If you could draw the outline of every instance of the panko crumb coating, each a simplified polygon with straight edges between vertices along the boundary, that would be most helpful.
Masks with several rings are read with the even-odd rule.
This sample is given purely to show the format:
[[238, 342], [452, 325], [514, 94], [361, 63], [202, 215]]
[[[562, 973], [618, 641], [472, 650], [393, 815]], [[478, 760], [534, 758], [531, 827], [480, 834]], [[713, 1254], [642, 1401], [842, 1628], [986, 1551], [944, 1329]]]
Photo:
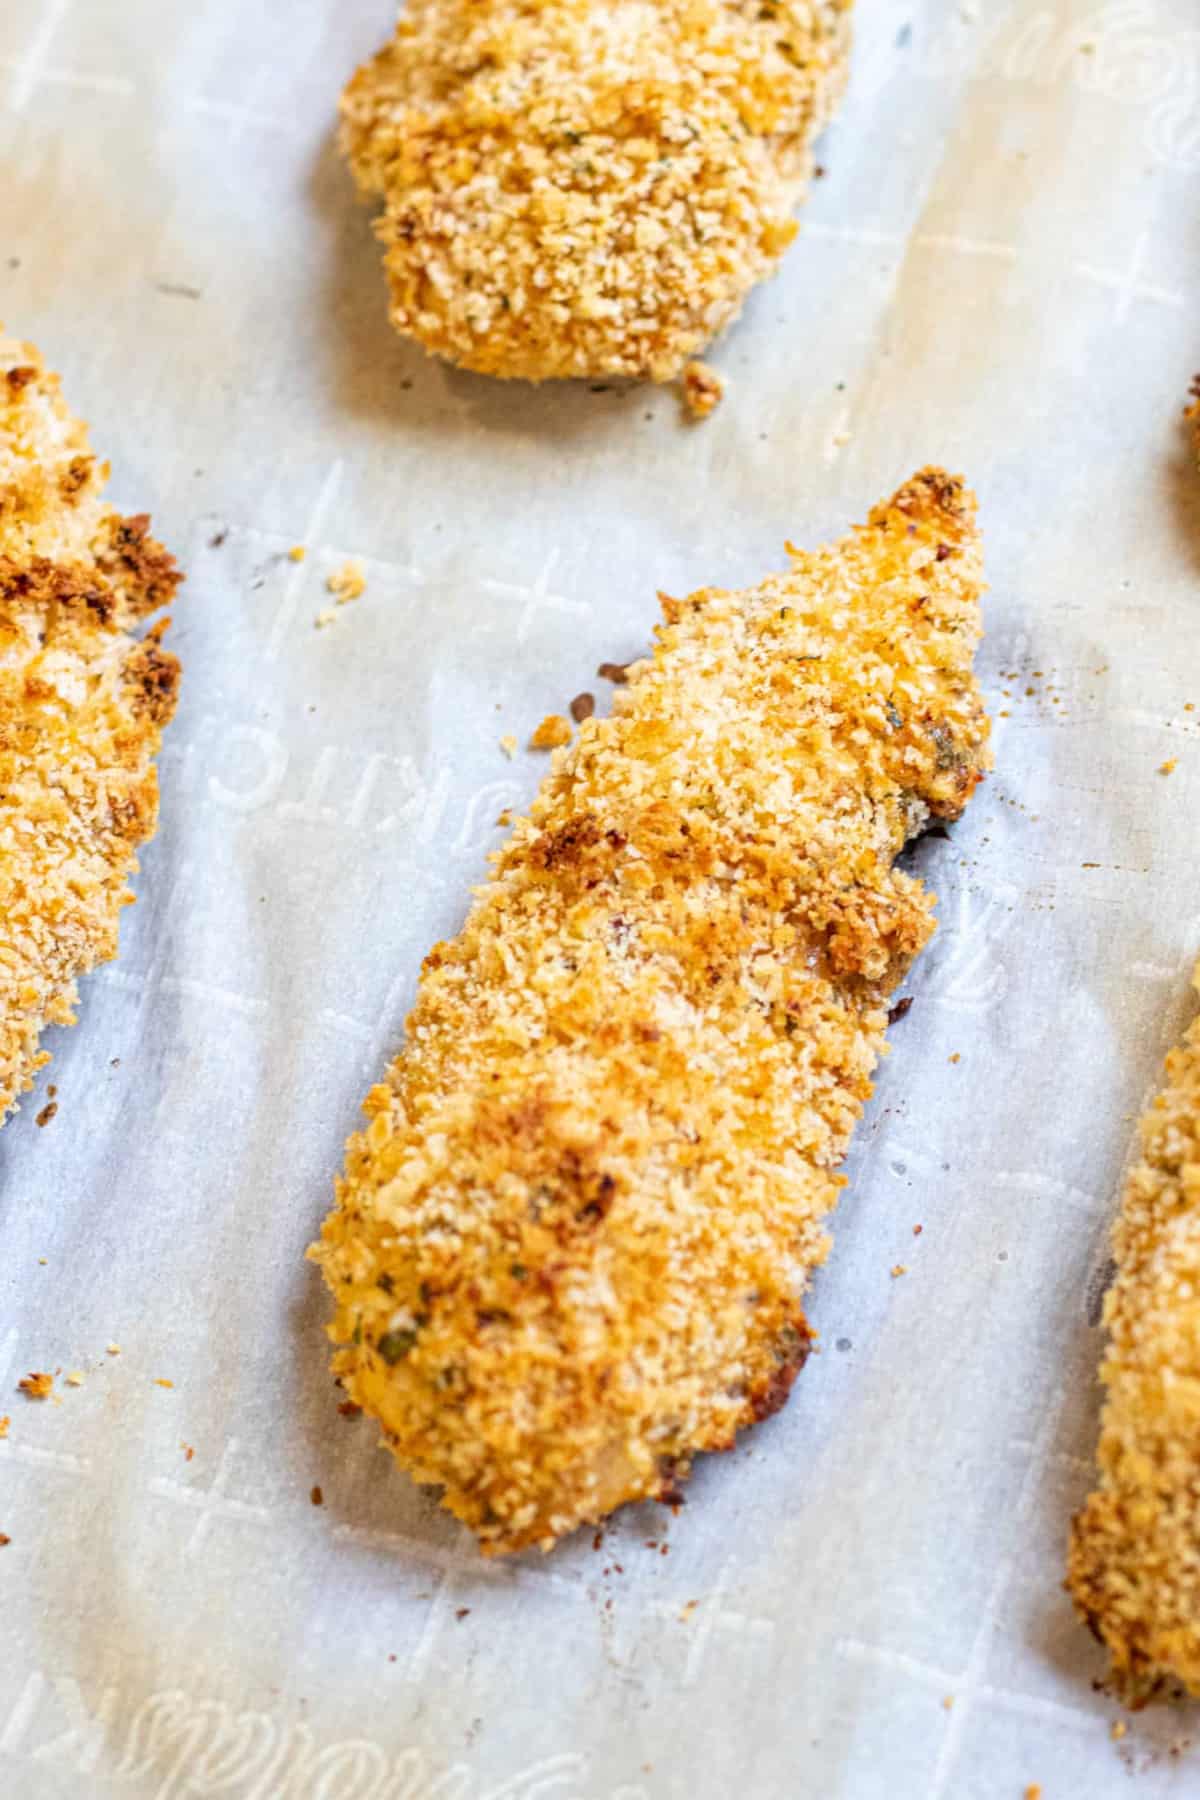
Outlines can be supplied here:
[[136, 867], [136, 849], [156, 828], [158, 796], [153, 758], [176, 700], [178, 663], [160, 644], [165, 620], [135, 638], [132, 628], [170, 600], [181, 578], [171, 558], [149, 534], [147, 516], [123, 517], [101, 499], [109, 470], [91, 454], [85, 425], [71, 415], [36, 349], [0, 335], [0, 1124], [49, 1058], [38, 1044], [46, 1025], [74, 1023], [78, 977], [117, 954], [119, 911], [132, 899], [127, 880]]
[[398, 1461], [475, 1531], [486, 1553], [544, 1546], [630, 1499], [673, 1496], [698, 1452], [729, 1449], [739, 1429], [781, 1407], [811, 1342], [799, 1295], [828, 1248], [823, 1222], [844, 1182], [838, 1171], [884, 1046], [888, 997], [934, 929], [932, 897], [893, 860], [931, 818], [956, 818], [991, 759], [972, 659], [980, 633], [981, 551], [973, 498], [958, 479], [927, 468], [871, 514], [868, 525], [750, 589], [667, 598], [653, 656], [631, 667], [608, 719], [586, 718], [502, 851], [459, 936], [429, 953], [402, 1051], [364, 1104], [370, 1125], [349, 1142], [345, 1172], [314, 1254], [336, 1299], [334, 1368], [349, 1399], [376, 1416]]
[[445, 359], [481, 374], [529, 379], [612, 376], [669, 380], [735, 317], [751, 288], [773, 269], [798, 230], [794, 217], [812, 171], [811, 145], [839, 99], [847, 71], [851, 0], [408, 0], [392, 41], [353, 77], [343, 96], [341, 141], [360, 189], [385, 202], [380, 224], [395, 328]]
[[1200, 1696], [1200, 1017], [1166, 1060], [1166, 1082], [1140, 1125], [1141, 1158], [1128, 1178], [1112, 1238], [1117, 1275], [1104, 1304], [1109, 1346], [1100, 1370], [1106, 1393], [1098, 1452], [1100, 1485], [1074, 1519], [1066, 1582], [1080, 1612], [1110, 1653], [1114, 1685], [1135, 1703], [1144, 1701], [1168, 1677]]

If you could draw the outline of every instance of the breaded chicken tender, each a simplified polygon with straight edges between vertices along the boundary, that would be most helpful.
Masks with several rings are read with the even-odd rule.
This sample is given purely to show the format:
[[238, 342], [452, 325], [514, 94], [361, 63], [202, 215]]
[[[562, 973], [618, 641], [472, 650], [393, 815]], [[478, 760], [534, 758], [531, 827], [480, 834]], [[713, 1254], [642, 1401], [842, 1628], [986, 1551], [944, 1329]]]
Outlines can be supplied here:
[[1114, 1681], [1131, 1700], [1144, 1701], [1165, 1678], [1173, 1678], [1200, 1696], [1200, 1017], [1166, 1062], [1166, 1083], [1140, 1125], [1141, 1158], [1128, 1179], [1112, 1240], [1118, 1274], [1104, 1304], [1109, 1343], [1101, 1374], [1106, 1390], [1098, 1454], [1100, 1485], [1074, 1519], [1066, 1582], [1080, 1612], [1110, 1652]]
[[117, 953], [119, 910], [133, 898], [127, 887], [138, 845], [153, 834], [158, 813], [154, 759], [162, 728], [174, 710], [179, 665], [160, 645], [165, 620], [137, 639], [132, 628], [169, 601], [181, 577], [167, 553], [149, 536], [146, 516], [123, 518], [100, 497], [109, 471], [91, 454], [85, 426], [70, 414], [35, 348], [0, 336], [0, 1124], [48, 1057], [38, 1046], [46, 1025], [74, 1023], [77, 978]]
[[781, 1407], [811, 1344], [800, 1293], [828, 1249], [823, 1223], [844, 1181], [838, 1171], [884, 1046], [888, 997], [934, 929], [932, 897], [893, 861], [929, 820], [957, 818], [988, 763], [986, 721], [971, 665], [980, 629], [981, 558], [973, 498], [958, 479], [926, 469], [850, 537], [748, 590], [666, 598], [654, 656], [634, 666], [608, 720], [585, 719], [502, 852], [459, 937], [430, 952], [402, 1052], [369, 1098], [315, 1256], [336, 1299], [336, 1371], [349, 1397], [378, 1418], [396, 1458], [476, 1532], [486, 1553], [543, 1546], [630, 1499], [673, 1496], [698, 1452], [730, 1448], [739, 1429]]
[[456, 0], [408, 0], [391, 43], [357, 73], [343, 95], [341, 141], [361, 190], [385, 202], [378, 230], [384, 244], [394, 326], [433, 353], [481, 374], [523, 378], [619, 376], [667, 381], [735, 317], [752, 287], [772, 270], [797, 231], [794, 215], [812, 171], [811, 145], [840, 96], [846, 75], [851, 0]]

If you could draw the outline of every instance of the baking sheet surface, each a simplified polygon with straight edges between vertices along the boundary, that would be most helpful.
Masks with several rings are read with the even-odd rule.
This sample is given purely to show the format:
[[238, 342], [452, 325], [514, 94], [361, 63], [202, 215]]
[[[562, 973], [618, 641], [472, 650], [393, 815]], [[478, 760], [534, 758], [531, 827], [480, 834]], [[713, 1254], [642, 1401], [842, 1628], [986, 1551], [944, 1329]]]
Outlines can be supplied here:
[[[189, 571], [172, 636], [186, 679], [162, 764], [162, 830], [145, 855], [117, 964], [86, 982], [79, 1027], [50, 1035], [55, 1061], [0, 1142], [0, 1531], [0, 1793], [22, 1799], [699, 1800], [722, 1796], [969, 1800], [1120, 1794], [1185, 1795], [1200, 1781], [1188, 1712], [1157, 1709], [1114, 1742], [1099, 1656], [1060, 1592], [1066, 1524], [1089, 1484], [1106, 1226], [1136, 1116], [1185, 1017], [1200, 928], [1193, 827], [1200, 794], [1200, 487], [1177, 417], [1199, 355], [1200, 32], [1190, 0], [859, 0], [856, 69], [796, 246], [714, 354], [730, 393], [709, 424], [685, 427], [673, 393], [510, 388], [439, 368], [388, 331], [376, 246], [330, 135], [339, 85], [391, 27], [390, 0], [6, 0], [0, 14], [0, 317], [40, 345], [113, 466], [117, 502], [147, 510]], [[498, 746], [533, 726], [647, 643], [657, 590], [752, 581], [782, 560], [782, 542], [821, 543], [931, 459], [964, 471], [981, 495], [991, 585], [981, 669], [996, 716], [996, 770], [959, 828], [917, 851], [942, 917], [853, 1153], [832, 1256], [811, 1294], [821, 1345], [783, 1414], [698, 1471], [679, 1516], [644, 1506], [554, 1552], [489, 1566], [338, 1407], [327, 1366], [320, 1279], [304, 1261], [360, 1100], [396, 1043], [424, 949], [459, 925], [503, 809], [528, 800], [545, 762]], [[319, 631], [325, 576], [350, 554], [366, 559], [368, 592]], [[26, 1370], [62, 1368], [86, 1378], [40, 1406], [14, 1391]], [[47, 1080], [58, 1085], [58, 1116], [37, 1127]]]

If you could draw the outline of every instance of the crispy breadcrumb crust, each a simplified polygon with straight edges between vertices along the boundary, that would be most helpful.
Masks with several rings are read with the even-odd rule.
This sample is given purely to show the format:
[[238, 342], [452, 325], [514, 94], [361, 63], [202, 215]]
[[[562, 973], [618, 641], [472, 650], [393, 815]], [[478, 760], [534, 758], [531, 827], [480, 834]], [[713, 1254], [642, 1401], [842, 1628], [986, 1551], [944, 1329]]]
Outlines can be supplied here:
[[392, 324], [431, 352], [471, 370], [502, 377], [623, 376], [668, 381], [736, 315], [751, 288], [772, 270], [798, 230], [793, 216], [812, 175], [811, 145], [839, 99], [848, 66], [849, 0], [408, 0], [392, 41], [353, 77], [343, 96], [341, 142], [361, 191], [385, 202], [377, 230], [385, 248]]
[[337, 1300], [335, 1368], [350, 1399], [378, 1417], [397, 1459], [476, 1532], [488, 1553], [542, 1545], [636, 1497], [672, 1495], [698, 1452], [728, 1448], [740, 1428], [781, 1406], [811, 1341], [798, 1296], [828, 1247], [822, 1224], [844, 1180], [837, 1172], [884, 1046], [888, 996], [933, 930], [932, 897], [893, 860], [930, 818], [956, 818], [988, 763], [986, 721], [971, 664], [980, 629], [981, 557], [973, 498], [958, 479], [926, 469], [841, 544], [807, 555], [754, 589], [666, 598], [654, 656], [632, 667], [607, 720], [585, 719], [502, 852], [459, 937], [429, 953], [402, 1052], [365, 1103], [370, 1125], [355, 1138], [315, 1255]]
[[149, 534], [146, 516], [123, 518], [101, 499], [109, 469], [91, 454], [85, 426], [71, 415], [36, 349], [0, 335], [0, 1124], [48, 1057], [38, 1046], [46, 1025], [73, 1023], [78, 977], [117, 954], [119, 910], [133, 898], [127, 886], [138, 845], [153, 834], [158, 812], [153, 758], [175, 703], [179, 664], [160, 644], [166, 620], [136, 638], [132, 629], [170, 600], [181, 578], [171, 558]]
[[1118, 1274], [1104, 1304], [1109, 1346], [1100, 1370], [1106, 1391], [1098, 1453], [1100, 1485], [1074, 1519], [1066, 1582], [1080, 1612], [1111, 1653], [1113, 1680], [1134, 1702], [1147, 1699], [1164, 1678], [1173, 1677], [1200, 1696], [1200, 1017], [1166, 1061], [1166, 1083], [1140, 1125], [1141, 1159], [1128, 1178], [1112, 1239]]

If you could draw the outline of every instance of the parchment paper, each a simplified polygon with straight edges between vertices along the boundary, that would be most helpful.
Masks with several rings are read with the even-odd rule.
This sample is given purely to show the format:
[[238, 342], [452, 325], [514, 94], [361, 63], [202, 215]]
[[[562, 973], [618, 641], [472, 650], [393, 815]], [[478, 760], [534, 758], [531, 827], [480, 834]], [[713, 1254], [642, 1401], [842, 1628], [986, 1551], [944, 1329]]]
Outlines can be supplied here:
[[[41, 345], [114, 467], [113, 495], [154, 520], [189, 569], [172, 637], [186, 680], [162, 765], [163, 811], [113, 967], [86, 983], [79, 1027], [51, 1035], [55, 1062], [0, 1142], [0, 1410], [12, 1416], [0, 1474], [0, 1792], [17, 1800], [214, 1796], [248, 1800], [686, 1800], [736, 1796], [869, 1800], [1195, 1794], [1200, 1778], [1187, 1709], [1155, 1710], [1114, 1741], [1099, 1656], [1059, 1590], [1069, 1515], [1089, 1486], [1106, 1228], [1136, 1116], [1184, 1019], [1200, 932], [1194, 825], [1200, 788], [1200, 490], [1178, 417], [1200, 350], [1195, 271], [1200, 242], [1200, 30], [1191, 0], [859, 0], [856, 71], [797, 245], [716, 353], [731, 392], [712, 422], [688, 429], [670, 392], [514, 388], [443, 370], [390, 334], [376, 247], [330, 139], [339, 86], [391, 27], [391, 0], [6, 0], [0, 11], [0, 314]], [[926, 460], [964, 470], [981, 495], [991, 581], [982, 669], [996, 717], [997, 770], [949, 841], [928, 840], [914, 861], [939, 894], [941, 923], [854, 1150], [832, 1258], [811, 1296], [822, 1345], [784, 1414], [699, 1470], [680, 1516], [644, 1506], [544, 1557], [490, 1566], [338, 1406], [326, 1362], [324, 1293], [306, 1262], [359, 1101], [396, 1044], [422, 952], [460, 923], [503, 807], [527, 801], [546, 763], [498, 747], [531, 727], [647, 643], [658, 589], [754, 581], [798, 544], [835, 536]], [[366, 558], [368, 592], [318, 631], [326, 574], [352, 553]], [[15, 1383], [40, 1368], [84, 1373], [58, 1404], [25, 1401]], [[58, 1085], [58, 1117], [37, 1128], [47, 1080]]]

